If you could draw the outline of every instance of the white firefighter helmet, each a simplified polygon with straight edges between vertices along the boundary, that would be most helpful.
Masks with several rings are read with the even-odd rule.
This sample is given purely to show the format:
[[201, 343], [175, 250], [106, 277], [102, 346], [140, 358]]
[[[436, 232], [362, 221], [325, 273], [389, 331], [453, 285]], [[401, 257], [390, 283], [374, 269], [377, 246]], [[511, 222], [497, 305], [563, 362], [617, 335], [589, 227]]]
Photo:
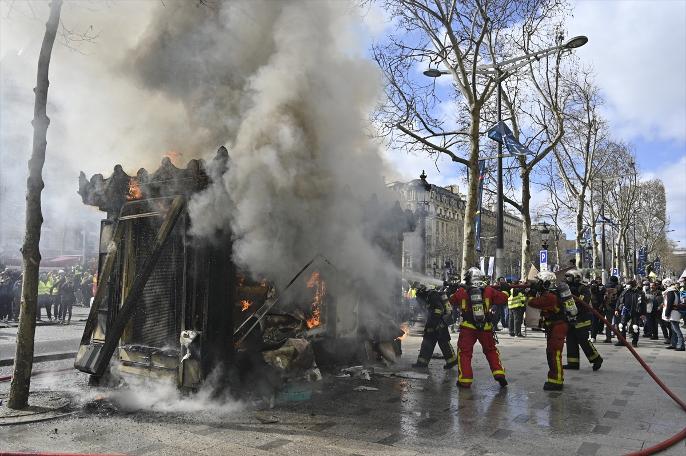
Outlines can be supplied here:
[[482, 287], [486, 285], [486, 278], [484, 273], [478, 268], [472, 266], [465, 274], [464, 280], [466, 284], [471, 285], [477, 287]]
[[551, 271], [541, 271], [537, 273], [536, 278], [539, 282], [541, 282], [544, 288], [548, 289], [555, 285], [557, 281], [557, 277], [555, 273]]
[[674, 283], [674, 281], [670, 278], [665, 278], [664, 280], [663, 278], [662, 285], [665, 287], [669, 287], [673, 285]]
[[569, 283], [581, 283], [582, 279], [582, 274], [580, 270], [575, 268], [565, 272], [565, 280]]

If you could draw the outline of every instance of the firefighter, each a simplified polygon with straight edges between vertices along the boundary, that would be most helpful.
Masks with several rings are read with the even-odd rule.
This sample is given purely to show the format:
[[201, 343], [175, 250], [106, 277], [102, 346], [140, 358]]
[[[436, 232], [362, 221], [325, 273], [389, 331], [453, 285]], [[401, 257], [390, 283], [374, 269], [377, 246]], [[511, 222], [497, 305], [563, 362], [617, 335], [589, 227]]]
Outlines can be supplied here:
[[432, 357], [435, 346], [438, 344], [446, 363], [443, 369], [450, 369], [457, 364], [457, 357], [450, 343], [451, 338], [449, 333], [448, 328], [452, 323], [452, 309], [446, 292], [442, 289], [436, 289], [428, 290], [422, 285], [418, 285], [416, 293], [416, 299], [419, 304], [424, 306], [428, 312], [424, 329], [422, 342], [417, 361], [412, 367], [417, 368], [427, 368]]
[[535, 293], [527, 305], [541, 310], [547, 341], [546, 352], [549, 371], [543, 389], [547, 391], [558, 391], [563, 389], [562, 351], [567, 333], [568, 327], [568, 321], [574, 321], [578, 310], [571, 292], [566, 284], [558, 284], [555, 273], [548, 271], [541, 271], [536, 275], [536, 280], [532, 285], [529, 293]]
[[501, 305], [507, 303], [507, 295], [487, 285], [483, 272], [477, 268], [470, 268], [465, 275], [465, 287], [459, 288], [450, 298], [452, 304], [458, 307], [462, 316], [457, 346], [458, 350], [458, 375], [457, 386], [464, 388], [470, 388], [473, 381], [473, 375], [471, 363], [473, 348], [478, 339], [489, 364], [494, 379], [504, 388], [508, 384], [496, 345], [493, 327], [495, 320], [492, 310], [494, 305]]
[[573, 269], [565, 273], [565, 280], [573, 296], [579, 299], [583, 304], [577, 305], [578, 309], [577, 315], [573, 322], [570, 321], [566, 340], [567, 350], [567, 364], [563, 365], [563, 369], [580, 370], [580, 346], [586, 357], [591, 364], [594, 371], [597, 371], [601, 367], [603, 360], [593, 344], [589, 339], [589, 333], [592, 323], [590, 308], [591, 302], [591, 288], [582, 282], [582, 273], [577, 269]]
[[509, 295], [507, 304], [509, 313], [508, 325], [509, 329], [509, 335], [512, 337], [524, 337], [521, 331], [522, 327], [523, 317], [527, 300], [527, 298], [521, 289], [517, 288], [511, 288], [508, 293]]

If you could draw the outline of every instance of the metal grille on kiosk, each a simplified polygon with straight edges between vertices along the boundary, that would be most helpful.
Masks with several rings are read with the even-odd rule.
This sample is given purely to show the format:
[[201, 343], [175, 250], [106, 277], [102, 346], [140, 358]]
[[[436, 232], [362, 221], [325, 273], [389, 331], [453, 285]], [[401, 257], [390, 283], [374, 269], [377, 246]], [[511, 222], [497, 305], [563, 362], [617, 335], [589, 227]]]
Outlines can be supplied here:
[[[182, 290], [180, 284], [178, 270], [183, 266], [183, 252], [179, 230], [175, 229], [171, 234], [171, 238], [163, 250], [159, 259], [145, 287], [137, 304], [137, 308], [132, 320], [131, 338], [126, 342], [133, 344], [159, 348], [167, 348], [178, 347], [180, 318], [179, 317], [179, 307]], [[138, 268], [150, 254], [159, 226], [156, 218], [144, 218], [132, 220], [132, 230], [133, 230], [135, 262]]]

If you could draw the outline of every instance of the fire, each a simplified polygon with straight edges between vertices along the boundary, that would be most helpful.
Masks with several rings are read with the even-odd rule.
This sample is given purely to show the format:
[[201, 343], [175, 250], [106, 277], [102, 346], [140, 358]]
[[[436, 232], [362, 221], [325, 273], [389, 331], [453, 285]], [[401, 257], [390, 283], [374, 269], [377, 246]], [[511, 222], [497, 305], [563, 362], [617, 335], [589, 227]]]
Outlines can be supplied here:
[[321, 323], [321, 305], [326, 292], [326, 285], [319, 273], [315, 271], [311, 275], [307, 282], [307, 287], [315, 290], [313, 301], [311, 305], [311, 317], [306, 321], [307, 327], [311, 329], [320, 325]]
[[241, 307], [242, 305], [241, 311], [244, 312], [248, 310], [252, 304], [252, 301], [248, 300], [241, 300]]
[[140, 186], [139, 182], [137, 178], [130, 178], [128, 185], [128, 191], [127, 200], [131, 201], [132, 200], [136, 200], [141, 199], [143, 195]]
[[404, 331], [403, 332], [403, 335], [399, 337], [396, 338], [396, 339], [401, 341], [405, 339], [409, 334], [409, 327], [408, 323], [402, 323], [400, 326], [400, 330]]

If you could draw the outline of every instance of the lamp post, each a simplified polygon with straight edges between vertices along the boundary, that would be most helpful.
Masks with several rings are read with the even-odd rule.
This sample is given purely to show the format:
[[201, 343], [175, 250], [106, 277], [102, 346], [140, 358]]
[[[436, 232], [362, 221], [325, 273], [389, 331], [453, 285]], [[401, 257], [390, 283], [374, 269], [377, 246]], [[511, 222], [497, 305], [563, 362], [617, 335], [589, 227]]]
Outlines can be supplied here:
[[[524, 66], [536, 60], [562, 50], [571, 50], [585, 45], [588, 41], [587, 36], [576, 36], [559, 45], [539, 51], [508, 59], [501, 62], [476, 66], [475, 73], [493, 78], [497, 83], [497, 119], [498, 125], [502, 120], [502, 110], [501, 106], [502, 94], [502, 81]], [[503, 186], [503, 166], [502, 141], [498, 141], [497, 170], [497, 205], [496, 228], [495, 277], [502, 276], [504, 253], [504, 209]], [[436, 68], [429, 68], [422, 73], [426, 76], [436, 78], [453, 72]]]
[[542, 241], [542, 249], [544, 250], [548, 250], [548, 243], [550, 232], [548, 228], [548, 226], [544, 220], [543, 224], [543, 228], [538, 231], [541, 233]]
[[427, 229], [428, 207], [430, 202], [427, 198], [427, 193], [430, 200], [430, 193], [431, 185], [426, 180], [427, 176], [423, 169], [420, 178], [421, 186], [425, 192], [417, 192], [417, 206], [421, 205], [420, 214], [422, 222], [421, 223], [421, 228], [420, 239], [422, 243], [421, 256], [421, 268], [420, 270], [422, 274], [427, 275], [427, 251], [429, 247], [427, 240]]

